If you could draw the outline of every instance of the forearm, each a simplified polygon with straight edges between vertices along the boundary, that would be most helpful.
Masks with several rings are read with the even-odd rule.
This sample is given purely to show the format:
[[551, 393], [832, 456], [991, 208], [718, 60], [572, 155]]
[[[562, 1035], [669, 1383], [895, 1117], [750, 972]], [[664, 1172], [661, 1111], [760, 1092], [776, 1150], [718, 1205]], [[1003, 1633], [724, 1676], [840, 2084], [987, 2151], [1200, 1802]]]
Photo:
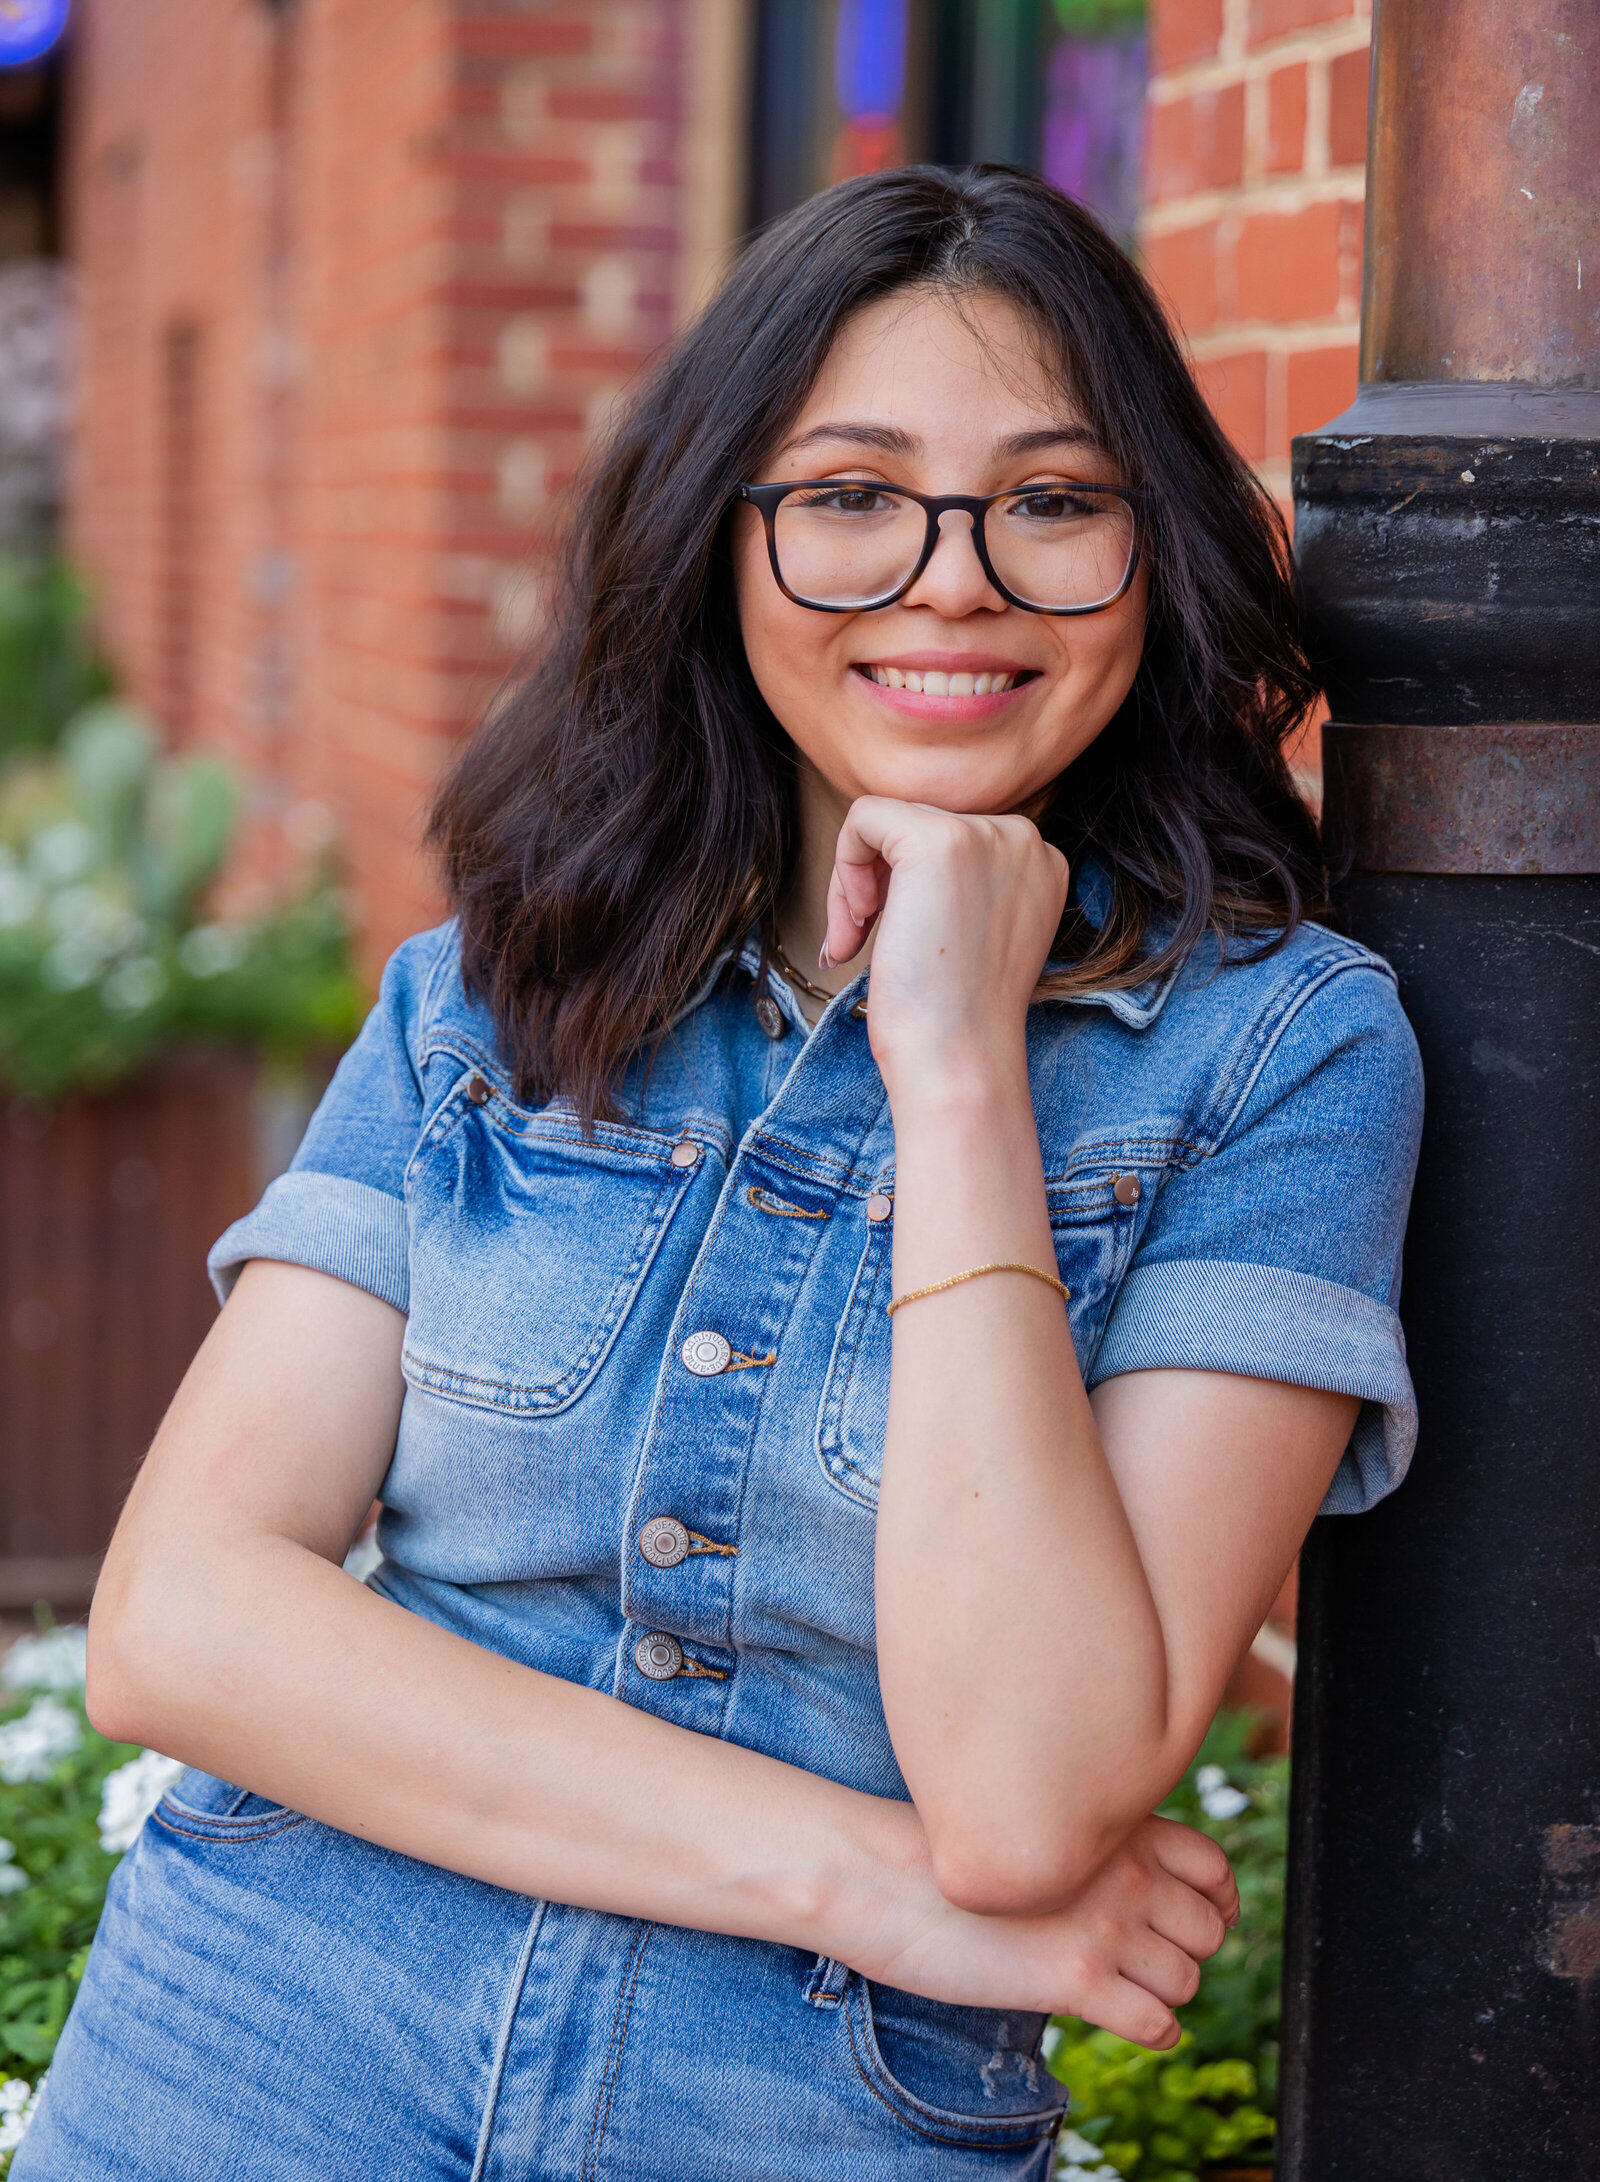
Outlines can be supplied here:
[[[945, 1891], [976, 1907], [1063, 1899], [1164, 1792], [1168, 1749], [1168, 1667], [1162, 1626], [1081, 1378], [1062, 1300], [1043, 1283], [1015, 1274], [987, 1276], [919, 1300], [896, 1314], [889, 1421], [878, 1523], [877, 1603], [880, 1676], [898, 1758], [927, 1826]], [[898, 1295], [983, 1263], [1017, 1261], [1054, 1272], [1056, 1260], [1021, 1049], [1011, 1070], [992, 1066], [897, 1101], [894, 1284]]]
[[249, 1534], [226, 1541], [188, 1539], [168, 1557], [149, 1543], [138, 1576], [114, 1563], [97, 1601], [91, 1636], [91, 1707], [110, 1733], [147, 1743], [332, 1825], [420, 1859], [536, 1897], [839, 1954], [870, 1954], [881, 1923], [886, 1941], [904, 1878], [927, 1860], [919, 1824], [910, 1808], [853, 1792], [747, 1750], [667, 1724], [605, 1695], [528, 1669], [468, 1643], [367, 1590], [301, 1544]]

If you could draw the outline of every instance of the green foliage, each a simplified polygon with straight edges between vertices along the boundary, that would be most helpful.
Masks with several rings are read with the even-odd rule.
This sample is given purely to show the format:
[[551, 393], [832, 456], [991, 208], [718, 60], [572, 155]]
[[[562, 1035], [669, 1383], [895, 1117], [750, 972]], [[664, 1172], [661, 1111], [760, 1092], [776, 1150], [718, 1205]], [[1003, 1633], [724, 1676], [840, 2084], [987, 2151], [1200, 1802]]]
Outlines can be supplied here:
[[[27, 1886], [0, 1895], [0, 2057], [6, 2075], [34, 2079], [48, 2064], [82, 1973], [117, 1856], [101, 1848], [98, 1825], [105, 1775], [137, 1756], [137, 1747], [109, 1742], [88, 1724], [80, 1690], [64, 1690], [45, 1699], [73, 1717], [81, 1738], [76, 1749], [53, 1762], [44, 1780], [0, 1781], [0, 1835], [15, 1851], [0, 1867], [27, 1875]], [[0, 1706], [0, 1724], [20, 1718], [41, 1700], [30, 1690]]]
[[109, 692], [111, 678], [88, 629], [85, 593], [77, 578], [63, 565], [14, 554], [0, 555], [0, 756], [51, 747], [68, 721], [86, 703]]
[[1176, 2051], [1157, 2055], [1069, 2017], [1056, 2020], [1049, 2064], [1073, 2094], [1070, 2130], [1063, 2141], [1061, 2174], [1112, 2182], [1191, 2182], [1210, 2164], [1269, 2160], [1274, 2132], [1289, 1760], [1250, 1757], [1251, 1713], [1220, 1714], [1194, 1763], [1163, 1811], [1213, 1837], [1229, 1855], [1240, 1889], [1241, 1919], [1204, 1970], [1196, 1998], [1178, 2012], [1185, 2034]]
[[1057, 27], [1065, 34], [1079, 36], [1101, 36], [1142, 27], [1146, 19], [1146, 0], [1053, 0], [1053, 13]]
[[83, 1632], [49, 1630], [20, 1644], [7, 1658], [0, 1702], [0, 2178], [7, 2173], [30, 2116], [33, 2088], [45, 2074], [83, 1974], [112, 1871], [144, 1812], [172, 1771], [165, 1760], [142, 1757], [136, 1747], [110, 1742], [89, 1725], [83, 1702]]
[[108, 1084], [163, 1049], [198, 1038], [249, 1042], [287, 1059], [315, 1045], [344, 1045], [360, 1021], [360, 995], [348, 965], [346, 921], [339, 896], [323, 874], [301, 896], [250, 921], [200, 921], [205, 891], [225, 863], [237, 799], [229, 770], [213, 756], [163, 757], [146, 722], [122, 704], [102, 700], [78, 712], [51, 755], [14, 762], [0, 777], [0, 1082], [45, 1097]]

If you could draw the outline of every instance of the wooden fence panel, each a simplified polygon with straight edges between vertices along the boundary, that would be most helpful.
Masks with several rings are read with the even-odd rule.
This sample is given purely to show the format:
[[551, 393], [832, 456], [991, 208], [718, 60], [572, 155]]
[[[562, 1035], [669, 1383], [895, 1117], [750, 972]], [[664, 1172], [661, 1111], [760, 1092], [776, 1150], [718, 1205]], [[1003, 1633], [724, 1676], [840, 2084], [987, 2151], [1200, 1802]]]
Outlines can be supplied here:
[[0, 1609], [46, 1600], [64, 1609], [82, 1606], [135, 1469], [216, 1308], [203, 1267], [206, 1251], [224, 1227], [252, 1204], [259, 1188], [255, 1102], [257, 1064], [243, 1053], [201, 1052], [170, 1057], [110, 1095], [49, 1105], [13, 1097], [0, 1119]]

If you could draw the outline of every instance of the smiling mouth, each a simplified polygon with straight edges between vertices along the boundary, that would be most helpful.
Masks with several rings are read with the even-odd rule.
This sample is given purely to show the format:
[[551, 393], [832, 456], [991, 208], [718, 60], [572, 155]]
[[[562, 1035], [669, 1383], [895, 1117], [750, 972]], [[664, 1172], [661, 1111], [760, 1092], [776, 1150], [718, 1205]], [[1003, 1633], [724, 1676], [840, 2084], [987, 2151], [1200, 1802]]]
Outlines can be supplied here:
[[858, 662], [855, 671], [882, 687], [942, 697], [964, 697], [1000, 694], [1037, 677], [1033, 669], [1012, 672], [949, 672], [932, 669], [921, 672]]

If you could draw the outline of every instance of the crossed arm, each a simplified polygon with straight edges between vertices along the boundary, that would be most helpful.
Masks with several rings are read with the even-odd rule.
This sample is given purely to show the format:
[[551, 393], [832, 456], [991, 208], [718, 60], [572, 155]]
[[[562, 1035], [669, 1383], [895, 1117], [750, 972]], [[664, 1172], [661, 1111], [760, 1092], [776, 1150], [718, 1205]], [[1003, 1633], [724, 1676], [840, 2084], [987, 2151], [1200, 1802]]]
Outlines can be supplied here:
[[[1354, 1400], [1220, 1373], [1141, 1371], [1085, 1393], [1059, 1298], [1018, 1274], [983, 1278], [923, 1300], [897, 1317], [877, 1552], [877, 1625], [885, 1713], [913, 1803], [869, 1797], [486, 1652], [353, 1583], [338, 1565], [390, 1462], [402, 1398], [400, 1314], [359, 1289], [292, 1265], [251, 1263], [164, 1420], [112, 1544], [91, 1618], [89, 1704], [97, 1724], [411, 1856], [538, 1897], [811, 1949], [885, 1982], [951, 2002], [1079, 2013], [1147, 2044], [1164, 2046], [1238, 1902], [1224, 1858], [1204, 1837], [1149, 1815], [1193, 1756], [1233, 1666], [1278, 1589], [1350, 1433]], [[895, 1272], [900, 1291], [994, 1259], [1055, 1262], [1020, 1029], [1060, 908], [1052, 855], [1025, 820], [967, 821], [890, 804], [855, 808], [842, 836], [829, 936], [842, 959], [896, 879], [873, 964], [870, 1030], [894, 1110], [897, 1145]]]

